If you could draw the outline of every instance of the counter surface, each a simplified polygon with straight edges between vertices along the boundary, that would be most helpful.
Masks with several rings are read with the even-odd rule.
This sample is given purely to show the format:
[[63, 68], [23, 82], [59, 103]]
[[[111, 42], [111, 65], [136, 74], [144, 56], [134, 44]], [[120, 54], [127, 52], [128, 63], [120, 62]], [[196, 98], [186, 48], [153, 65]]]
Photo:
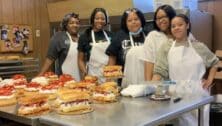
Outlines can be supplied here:
[[33, 117], [29, 117], [19, 116], [17, 114], [17, 109], [16, 105], [11, 105], [13, 106], [0, 107], [0, 117], [15, 121], [15, 122], [19, 122], [25, 124], [34, 126], [38, 125], [38, 121], [39, 117], [37, 116]]
[[178, 102], [174, 103], [173, 100], [165, 101], [152, 101], [148, 98], [150, 97], [133, 98], [121, 97], [119, 102], [108, 104], [94, 104], [93, 107], [95, 111], [90, 113], [79, 115], [58, 115], [57, 113], [53, 112], [46, 115], [40, 116], [39, 120], [41, 124], [55, 125], [72, 126], [140, 126], [144, 125], [151, 126], [160, 124], [165, 121], [172, 119], [179, 116], [181, 114], [192, 110], [200, 107], [213, 101], [215, 97], [211, 96], [203, 97], [193, 96], [191, 97], [183, 98]]

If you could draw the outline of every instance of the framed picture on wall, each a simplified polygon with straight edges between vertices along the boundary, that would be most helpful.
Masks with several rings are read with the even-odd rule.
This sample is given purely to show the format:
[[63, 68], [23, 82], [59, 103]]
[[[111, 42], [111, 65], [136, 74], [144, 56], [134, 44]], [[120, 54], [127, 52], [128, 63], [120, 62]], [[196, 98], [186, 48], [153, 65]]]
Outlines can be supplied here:
[[0, 41], [0, 52], [22, 52], [26, 54], [31, 51], [33, 50], [33, 43], [32, 30], [30, 26], [26, 25], [17, 25], [1, 24], [0, 27], [0, 34], [1, 32]]

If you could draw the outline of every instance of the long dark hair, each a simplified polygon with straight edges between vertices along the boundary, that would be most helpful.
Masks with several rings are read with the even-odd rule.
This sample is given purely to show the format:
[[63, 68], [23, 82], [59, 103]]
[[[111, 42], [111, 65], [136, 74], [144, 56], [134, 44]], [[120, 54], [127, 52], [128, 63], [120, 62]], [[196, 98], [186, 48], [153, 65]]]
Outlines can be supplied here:
[[[170, 23], [172, 19], [176, 16], [176, 12], [172, 6], [168, 5], [163, 5], [159, 7], [158, 7], [154, 14], [154, 19], [153, 17], [154, 23], [154, 28], [159, 31], [160, 31], [160, 30], [156, 23], [157, 17], [156, 19], [157, 13], [160, 11], [158, 10], [163, 10], [166, 14], [169, 19]], [[170, 27], [169, 28], [170, 30]]]
[[90, 35], [91, 31], [93, 28], [95, 16], [97, 13], [98, 12], [102, 12], [105, 16], [105, 23], [106, 21], [105, 27], [109, 22], [109, 18], [107, 13], [105, 9], [103, 8], [95, 8], [92, 12], [90, 18], [90, 22], [91, 26], [85, 30], [85, 33], [88, 35]]
[[142, 28], [144, 27], [146, 22], [145, 18], [143, 14], [139, 9], [135, 8], [132, 8], [125, 10], [122, 16], [121, 21], [121, 29], [124, 31], [128, 33], [129, 31], [127, 27], [127, 22], [126, 24], [128, 16], [130, 12], [135, 12], [139, 18], [140, 19]]
[[103, 8], [95, 8], [92, 12], [90, 18], [90, 23], [93, 27], [94, 23], [95, 16], [97, 13], [98, 12], [102, 12], [105, 16], [106, 24], [104, 25], [107, 25], [109, 23], [108, 20], [109, 22], [108, 17], [106, 10]]

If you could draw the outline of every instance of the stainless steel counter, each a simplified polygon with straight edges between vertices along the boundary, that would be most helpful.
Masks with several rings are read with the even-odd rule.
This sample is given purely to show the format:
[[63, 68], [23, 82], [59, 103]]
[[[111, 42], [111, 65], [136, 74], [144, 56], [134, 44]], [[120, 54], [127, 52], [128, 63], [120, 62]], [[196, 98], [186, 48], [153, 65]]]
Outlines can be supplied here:
[[39, 121], [39, 119], [38, 121], [39, 117], [27, 117], [19, 116], [15, 113], [17, 113], [16, 106], [17, 105], [12, 105], [14, 106], [0, 107], [0, 117], [15, 121], [16, 122], [20, 122], [20, 123], [29, 125], [33, 126], [37, 126]]
[[39, 118], [41, 124], [53, 125], [53, 126], [57, 125], [68, 126], [141, 126], [143, 125], [152, 126], [160, 124], [163, 122], [177, 117], [183, 113], [193, 110], [193, 109], [202, 108], [202, 106], [208, 104], [214, 100], [214, 96], [210, 96], [206, 97], [192, 97], [184, 98], [175, 104], [172, 100], [168, 101], [151, 101], [148, 97], [138, 98], [130, 98], [122, 97], [119, 102], [114, 103], [110, 104], [97, 104], [93, 105], [95, 110], [94, 112], [81, 115], [73, 115], [71, 116], [59, 115], [54, 112], [47, 114], [49, 115], [44, 115]]

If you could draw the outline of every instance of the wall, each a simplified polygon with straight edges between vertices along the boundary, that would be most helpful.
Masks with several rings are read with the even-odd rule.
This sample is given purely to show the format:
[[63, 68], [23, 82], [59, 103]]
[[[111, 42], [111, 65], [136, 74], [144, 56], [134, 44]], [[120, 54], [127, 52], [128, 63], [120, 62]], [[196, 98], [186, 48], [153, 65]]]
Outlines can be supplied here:
[[213, 28], [213, 48], [214, 50], [218, 49], [222, 49], [222, 34], [221, 36], [222, 30], [222, 13], [221, 15], [222, 10], [221, 5], [222, 7], [222, 1], [220, 0], [215, 0], [211, 1], [199, 2], [198, 7], [200, 10], [208, 12], [214, 15]]
[[[0, 0], [0, 24], [6, 23], [7, 24], [26, 24], [31, 26], [33, 30], [33, 35], [34, 47], [34, 51], [29, 54], [29, 56], [37, 57], [40, 59], [40, 63], [42, 63], [45, 57], [50, 37], [49, 26], [49, 21], [47, 7], [47, 2], [53, 2], [57, 0]], [[35, 32], [36, 30], [40, 30], [40, 37], [35, 37]], [[6, 54], [0, 54], [1, 55], [8, 55], [8, 53]], [[9, 55], [13, 55], [15, 54], [11, 54]]]
[[[98, 0], [77, 0], [79, 1], [73, 0], [0, 0], [0, 24], [24, 24], [29, 25], [32, 27], [33, 31], [33, 37], [34, 45], [33, 52], [27, 55], [29, 56], [38, 57], [40, 60], [40, 65], [42, 65], [46, 55], [50, 38], [50, 26], [49, 22], [61, 21], [62, 17], [68, 12], [73, 11], [72, 8], [76, 9], [77, 7], [78, 12], [83, 13], [82, 17], [80, 18], [86, 18], [94, 7], [96, 7], [96, 4], [100, 5], [100, 7], [104, 7], [109, 9], [113, 13], [122, 13], [124, 9], [132, 7], [132, 2], [129, 0], [121, 0], [123, 1], [115, 0], [108, 0], [104, 1]], [[36, 30], [40, 30], [40, 37], [36, 37], [35, 34], [36, 34]], [[48, 12], [52, 12], [50, 14], [50, 15], [56, 17], [51, 20], [50, 20]], [[16, 55], [13, 53], [9, 53], [11, 54], [5, 53], [6, 54], [1, 53], [0, 56], [3, 55]], [[48, 11], [47, 4], [51, 5], [53, 7]], [[72, 5], [62, 4], [60, 3], [68, 3], [71, 1]], [[60, 10], [61, 7], [66, 10]], [[121, 7], [123, 9], [117, 9]], [[91, 11], [86, 11], [86, 10], [90, 10]], [[18, 54], [21, 55], [23, 54]]]
[[[48, 3], [57, 3], [69, 1], [71, 0], [0, 0], [0, 24], [4, 23], [15, 24], [27, 24], [31, 26], [33, 30], [34, 51], [28, 55], [31, 55], [29, 56], [37, 57], [39, 58], [41, 63], [43, 62], [46, 54], [49, 41], [50, 37], [49, 20], [49, 18], [47, 6]], [[214, 16], [214, 26], [213, 31], [214, 29], [213, 40], [213, 49], [222, 49], [222, 35], [221, 37], [222, 29], [222, 16], [221, 14], [222, 10], [221, 5], [222, 7], [222, 1], [220, 0], [215, 0], [213, 1], [199, 2], [198, 7], [201, 11], [202, 10], [212, 13]], [[40, 30], [40, 37], [36, 37], [35, 34], [35, 30]], [[124, 4], [124, 9], [127, 8]], [[128, 3], [129, 5], [133, 3]], [[78, 6], [80, 6], [79, 3]], [[112, 7], [115, 8], [117, 7]]]
[[110, 16], [112, 16], [121, 15], [125, 9], [134, 7], [133, 6], [133, 4], [131, 0], [61, 0], [60, 2], [48, 3], [47, 7], [48, 7], [49, 18], [50, 22], [55, 22], [60, 21], [65, 14], [71, 12], [75, 12], [79, 13], [81, 19], [88, 19], [93, 9], [97, 7], [101, 7], [105, 8], [109, 15]]

